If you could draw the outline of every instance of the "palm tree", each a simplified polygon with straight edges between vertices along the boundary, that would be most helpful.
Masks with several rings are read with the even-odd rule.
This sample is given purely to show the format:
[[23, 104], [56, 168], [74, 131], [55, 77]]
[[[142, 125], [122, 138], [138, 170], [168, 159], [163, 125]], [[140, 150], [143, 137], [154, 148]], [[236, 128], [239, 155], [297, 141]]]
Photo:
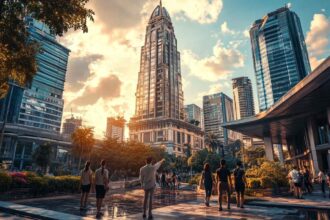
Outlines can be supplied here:
[[223, 158], [224, 156], [224, 147], [223, 145], [220, 141], [218, 135], [217, 135], [213, 133], [209, 133], [206, 135], [205, 142], [213, 152], [215, 152], [219, 153], [220, 148], [221, 148], [221, 152]]
[[93, 128], [89, 127], [80, 127], [75, 130], [71, 137], [72, 141], [72, 154], [79, 157], [78, 170], [80, 170], [81, 166], [81, 161], [83, 157], [84, 157], [90, 156], [91, 151], [94, 144], [95, 143], [94, 136]]

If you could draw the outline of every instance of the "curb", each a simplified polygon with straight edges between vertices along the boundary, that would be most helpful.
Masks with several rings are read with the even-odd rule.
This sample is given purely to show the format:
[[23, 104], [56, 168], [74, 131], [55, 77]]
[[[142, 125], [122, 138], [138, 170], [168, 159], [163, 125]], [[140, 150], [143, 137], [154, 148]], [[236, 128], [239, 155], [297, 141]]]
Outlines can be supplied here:
[[326, 206], [314, 206], [308, 205], [296, 204], [292, 204], [276, 203], [272, 203], [265, 201], [261, 201], [255, 202], [257, 201], [246, 202], [247, 205], [256, 206], [269, 207], [286, 208], [296, 208], [300, 209], [319, 210], [330, 211], [330, 207]]
[[93, 218], [79, 216], [63, 213], [45, 209], [32, 207], [13, 203], [0, 201], [0, 211], [2, 211], [6, 213], [11, 214], [28, 217], [36, 219], [49, 220], [79, 220], [92, 220]]

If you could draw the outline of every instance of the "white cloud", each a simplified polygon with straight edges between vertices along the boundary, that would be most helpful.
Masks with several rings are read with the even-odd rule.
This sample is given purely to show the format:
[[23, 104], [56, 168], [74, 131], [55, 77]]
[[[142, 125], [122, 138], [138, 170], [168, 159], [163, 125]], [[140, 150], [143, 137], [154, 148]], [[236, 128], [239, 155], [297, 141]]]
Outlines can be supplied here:
[[203, 101], [203, 96], [215, 94], [221, 92], [222, 92], [229, 96], [232, 96], [232, 90], [230, 82], [231, 82], [230, 78], [226, 78], [226, 79], [221, 81], [221, 82], [215, 84], [211, 84], [208, 89], [209, 90], [198, 93], [196, 98], [195, 101], [196, 102], [200, 102], [202, 99]]
[[328, 18], [323, 14], [314, 14], [313, 19], [310, 24], [310, 30], [307, 32], [306, 41], [307, 46], [309, 53], [310, 60], [312, 68], [313, 69], [318, 65], [327, 54], [329, 51], [327, 48], [329, 44], [330, 32], [330, 19]]
[[247, 38], [250, 38], [249, 30], [247, 29], [243, 31], [243, 36]]
[[221, 24], [220, 28], [221, 32], [225, 34], [229, 34], [233, 35], [237, 33], [235, 31], [230, 29], [228, 26], [227, 22], [225, 20], [225, 22]]
[[[222, 0], [198, 0], [194, 1], [190, 0], [163, 0], [163, 6], [168, 10], [170, 15], [172, 19], [189, 19], [197, 22], [201, 24], [207, 24], [216, 22], [219, 15], [222, 9], [223, 5]], [[143, 12], [149, 15], [155, 7], [155, 1], [150, 0], [145, 4]]]
[[217, 81], [221, 79], [226, 78], [228, 74], [232, 73], [233, 69], [239, 68], [244, 66], [244, 56], [240, 51], [233, 47], [229, 48], [224, 46], [219, 40], [213, 48], [213, 54], [208, 57], [200, 58], [194, 53], [190, 50], [184, 50], [182, 53], [182, 64], [188, 68], [190, 76], [191, 74], [203, 80], [210, 81]]

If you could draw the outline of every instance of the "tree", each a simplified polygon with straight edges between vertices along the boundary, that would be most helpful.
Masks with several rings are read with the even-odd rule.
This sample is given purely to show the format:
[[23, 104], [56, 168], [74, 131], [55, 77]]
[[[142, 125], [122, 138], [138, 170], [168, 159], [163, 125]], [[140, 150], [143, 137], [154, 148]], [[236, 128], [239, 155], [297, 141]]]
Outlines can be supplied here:
[[219, 147], [221, 148], [222, 152], [222, 157], [224, 157], [224, 149], [222, 144], [220, 143], [218, 135], [217, 135], [213, 133], [209, 133], [206, 135], [205, 142], [208, 146], [213, 152], [219, 152]]
[[73, 155], [79, 157], [78, 169], [82, 168], [81, 167], [81, 162], [82, 158], [86, 158], [88, 157], [90, 158], [92, 148], [95, 142], [93, 128], [89, 127], [80, 127], [75, 130], [71, 137], [72, 141], [72, 151]]
[[1, 0], [0, 3], [0, 85], [0, 99], [5, 96], [9, 87], [8, 81], [13, 80], [19, 85], [23, 87], [31, 81], [37, 70], [36, 55], [39, 51], [38, 43], [30, 40], [24, 19], [29, 16], [44, 23], [49, 27], [51, 32], [56, 35], [61, 36], [70, 29], [88, 31], [87, 22], [89, 20], [93, 21], [94, 12], [90, 9], [86, 9], [85, 6], [89, 0], [58, 0], [54, 1], [46, 0]]
[[198, 172], [201, 172], [203, 169], [204, 164], [209, 153], [210, 152], [206, 149], [204, 149], [193, 153], [191, 157], [188, 160], [188, 165], [194, 170]]
[[52, 148], [50, 144], [46, 143], [43, 144], [36, 148], [32, 155], [33, 161], [34, 159], [35, 164], [42, 168], [43, 173], [46, 173], [47, 167], [50, 165], [52, 153]]

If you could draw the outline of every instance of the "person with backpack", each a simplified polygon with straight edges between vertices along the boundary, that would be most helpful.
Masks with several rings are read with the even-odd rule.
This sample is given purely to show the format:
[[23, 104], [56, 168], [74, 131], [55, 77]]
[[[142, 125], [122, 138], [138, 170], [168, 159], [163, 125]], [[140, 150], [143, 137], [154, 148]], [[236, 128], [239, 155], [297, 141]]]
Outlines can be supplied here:
[[302, 178], [296, 166], [293, 166], [293, 168], [289, 173], [289, 179], [291, 179], [294, 185], [294, 192], [295, 196], [299, 199], [302, 198], [301, 192], [302, 182]]
[[237, 207], [244, 208], [244, 196], [246, 181], [245, 172], [242, 168], [242, 162], [240, 161], [238, 161], [236, 165], [236, 169], [234, 171], [234, 179], [236, 195]]
[[[217, 179], [216, 177], [218, 188], [218, 193], [219, 211], [222, 211], [222, 200], [224, 192], [226, 192], [227, 196], [227, 207], [229, 211], [230, 209], [230, 197], [232, 186], [231, 174], [227, 167], [226, 166], [226, 162], [225, 160], [221, 160], [220, 167], [217, 171]], [[228, 183], [229, 181], [229, 185]]]

